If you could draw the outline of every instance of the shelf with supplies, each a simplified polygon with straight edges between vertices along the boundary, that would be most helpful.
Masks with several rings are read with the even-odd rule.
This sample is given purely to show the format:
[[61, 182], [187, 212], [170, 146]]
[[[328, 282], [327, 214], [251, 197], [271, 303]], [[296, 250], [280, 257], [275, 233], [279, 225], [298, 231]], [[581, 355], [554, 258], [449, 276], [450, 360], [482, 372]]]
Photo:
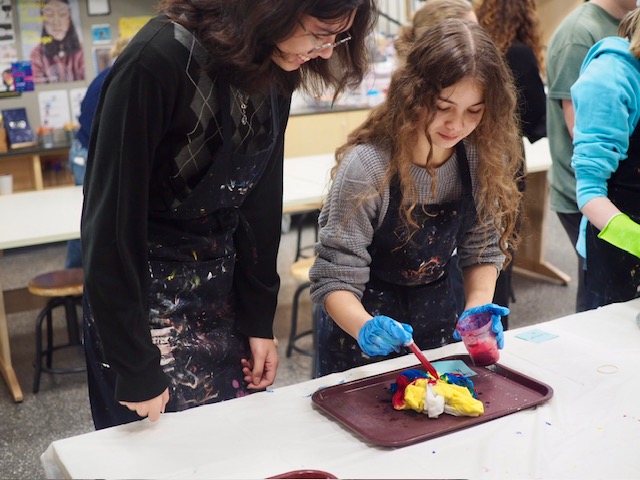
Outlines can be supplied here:
[[0, 174], [9, 174], [13, 176], [13, 192], [40, 190], [52, 187], [74, 185], [73, 177], [68, 167], [68, 158], [70, 143], [56, 143], [50, 147], [38, 146], [10, 149], [6, 152], [0, 153]]

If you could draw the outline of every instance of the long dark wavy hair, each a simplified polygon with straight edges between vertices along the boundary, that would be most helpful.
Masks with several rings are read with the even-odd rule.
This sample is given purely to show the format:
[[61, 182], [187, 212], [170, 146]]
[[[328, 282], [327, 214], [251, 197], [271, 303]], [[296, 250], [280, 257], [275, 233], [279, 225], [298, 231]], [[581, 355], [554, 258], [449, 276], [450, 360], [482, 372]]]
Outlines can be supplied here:
[[[347, 143], [336, 151], [337, 163], [334, 174], [345, 155], [356, 144], [371, 144], [389, 154], [390, 160], [385, 182], [378, 188], [381, 194], [394, 178], [398, 178], [403, 196], [400, 214], [411, 235], [418, 227], [411, 214], [417, 206], [418, 189], [411, 171], [413, 149], [421, 132], [431, 141], [428, 130], [437, 113], [437, 102], [442, 90], [468, 78], [474, 79], [483, 88], [485, 107], [483, 117], [474, 131], [467, 137], [477, 148], [479, 159], [478, 173], [479, 195], [476, 204], [480, 221], [492, 223], [500, 233], [500, 248], [509, 261], [511, 257], [509, 250], [516, 246], [518, 238], [516, 226], [521, 196], [516, 183], [517, 172], [522, 160], [521, 141], [518, 118], [516, 112], [516, 92], [511, 73], [502, 55], [484, 29], [474, 22], [458, 19], [448, 19], [432, 27], [415, 40], [405, 60], [393, 74], [386, 100], [371, 113], [366, 121], [348, 136]], [[435, 169], [430, 165], [431, 151], [427, 159], [427, 169], [433, 178], [435, 191]]]
[[[43, 22], [42, 32], [41, 33], [43, 54], [47, 57], [51, 58], [57, 56], [60, 52], [64, 52], [66, 56], [79, 51], [81, 47], [79, 40], [71, 15], [71, 9], [68, 0], [57, 0], [66, 4], [68, 9], [69, 9], [70, 21], [69, 27], [65, 36], [61, 42], [55, 39], [47, 32]], [[41, 16], [42, 14], [42, 7], [52, 0], [43, 0], [41, 10]]]
[[[319, 94], [327, 88], [332, 86], [337, 95], [347, 87], [354, 87], [360, 84], [368, 66], [367, 36], [372, 32], [377, 20], [377, 10], [375, 0], [160, 0], [158, 10], [193, 33], [210, 53], [217, 73], [225, 75], [231, 83], [249, 92], [264, 91], [273, 83], [284, 93], [290, 93], [298, 87], [312, 94]], [[271, 58], [277, 50], [276, 44], [290, 37], [303, 15], [310, 15], [328, 23], [343, 23], [352, 13], [357, 10], [350, 32], [352, 40], [334, 51], [330, 61], [317, 58], [305, 63], [297, 70], [287, 73], [275, 65]]]
[[475, 7], [475, 9], [479, 24], [485, 28], [501, 51], [505, 54], [515, 39], [528, 46], [533, 50], [540, 72], [544, 75], [545, 63], [543, 59], [543, 51], [539, 21], [536, 10], [536, 0], [484, 0]]

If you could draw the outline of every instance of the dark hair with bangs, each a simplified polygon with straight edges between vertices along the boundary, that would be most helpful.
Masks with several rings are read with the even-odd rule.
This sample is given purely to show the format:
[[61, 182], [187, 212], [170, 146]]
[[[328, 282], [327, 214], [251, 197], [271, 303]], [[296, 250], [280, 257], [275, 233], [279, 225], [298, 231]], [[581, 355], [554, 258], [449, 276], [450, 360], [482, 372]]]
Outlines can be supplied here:
[[[328, 87], [332, 87], [337, 95], [347, 87], [355, 87], [361, 82], [368, 66], [367, 37], [373, 30], [377, 17], [376, 0], [161, 0], [158, 7], [159, 11], [191, 31], [211, 54], [213, 64], [209, 67], [224, 75], [234, 85], [250, 92], [265, 91], [274, 83], [282, 93], [290, 93], [300, 87], [313, 94], [319, 94]], [[352, 40], [343, 47], [336, 49], [329, 61], [319, 58], [306, 62], [297, 70], [290, 72], [283, 71], [270, 59], [277, 50], [276, 43], [287, 39], [297, 27], [302, 16], [309, 15], [328, 23], [343, 23], [355, 10], [357, 10], [351, 30]]]
[[[516, 247], [518, 236], [515, 230], [521, 196], [515, 180], [522, 157], [520, 132], [516, 109], [516, 93], [511, 73], [501, 53], [483, 28], [469, 20], [449, 19], [434, 26], [417, 38], [408, 53], [406, 59], [393, 74], [385, 102], [372, 111], [367, 120], [350, 134], [345, 145], [337, 150], [336, 157], [339, 163], [354, 145], [369, 143], [388, 153], [390, 158], [386, 181], [378, 190], [385, 190], [394, 177], [399, 179], [404, 199], [400, 214], [411, 233], [418, 227], [410, 214], [417, 205], [417, 187], [411, 173], [412, 153], [420, 131], [424, 132], [431, 143], [428, 130], [437, 113], [437, 101], [442, 90], [468, 78], [474, 79], [483, 89], [485, 105], [483, 116], [477, 127], [468, 137], [477, 147], [479, 159], [478, 176], [479, 198], [476, 206], [480, 220], [484, 222], [491, 218], [501, 234], [500, 247], [508, 259], [512, 258], [509, 249]], [[433, 193], [435, 191], [435, 170], [429, 163], [432, 155], [429, 151], [427, 169], [434, 179]]]

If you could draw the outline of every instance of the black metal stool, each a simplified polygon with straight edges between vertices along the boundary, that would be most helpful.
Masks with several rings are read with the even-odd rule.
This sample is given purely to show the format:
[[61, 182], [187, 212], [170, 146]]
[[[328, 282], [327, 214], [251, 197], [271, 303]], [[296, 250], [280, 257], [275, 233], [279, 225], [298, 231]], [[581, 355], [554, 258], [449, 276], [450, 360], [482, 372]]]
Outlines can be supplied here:
[[[35, 372], [33, 388], [33, 393], [38, 393], [40, 384], [40, 377], [42, 372], [55, 374], [78, 373], [86, 370], [85, 366], [68, 368], [53, 368], [52, 362], [53, 352], [62, 348], [82, 346], [76, 306], [81, 304], [84, 280], [83, 270], [79, 268], [54, 271], [36, 276], [29, 282], [28, 289], [31, 294], [44, 297], [51, 297], [36, 319], [36, 345]], [[55, 308], [64, 306], [67, 325], [68, 343], [60, 345], [53, 345], [53, 336], [52, 313]], [[42, 345], [42, 324], [46, 318], [46, 349]], [[43, 365], [43, 357], [46, 357], [46, 365]]]

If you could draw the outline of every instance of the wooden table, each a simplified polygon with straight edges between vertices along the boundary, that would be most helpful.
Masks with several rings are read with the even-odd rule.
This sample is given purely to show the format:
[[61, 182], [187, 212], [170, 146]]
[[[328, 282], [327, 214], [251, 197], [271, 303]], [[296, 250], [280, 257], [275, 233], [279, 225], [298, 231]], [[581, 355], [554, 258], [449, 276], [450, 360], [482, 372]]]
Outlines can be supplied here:
[[[0, 196], [0, 250], [44, 244], [63, 241], [80, 237], [80, 220], [83, 194], [81, 186], [45, 189]], [[0, 371], [8, 386], [15, 402], [23, 401], [23, 395], [12, 365], [3, 290], [0, 284]]]
[[549, 207], [549, 186], [547, 176], [548, 171], [551, 165], [551, 159], [547, 137], [543, 138], [531, 145], [526, 138], [524, 139], [527, 171], [526, 182], [526, 190], [524, 196], [524, 215], [521, 232], [522, 240], [514, 256], [514, 271], [518, 273], [564, 285], [569, 284], [571, 277], [544, 259], [545, 229]]

